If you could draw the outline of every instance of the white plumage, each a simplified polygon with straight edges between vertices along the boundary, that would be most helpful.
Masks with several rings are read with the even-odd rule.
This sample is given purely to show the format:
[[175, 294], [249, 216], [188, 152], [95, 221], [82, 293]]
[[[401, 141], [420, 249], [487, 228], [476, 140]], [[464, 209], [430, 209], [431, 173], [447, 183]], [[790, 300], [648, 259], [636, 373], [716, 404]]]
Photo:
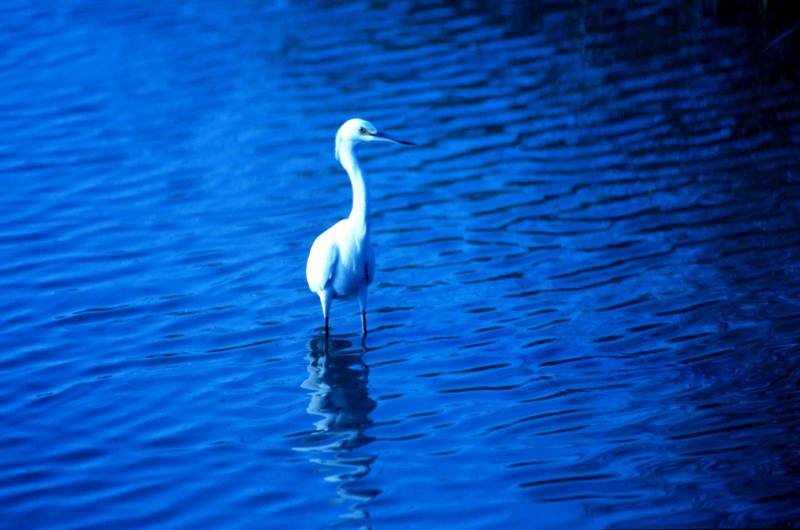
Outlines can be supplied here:
[[306, 276], [309, 288], [319, 296], [325, 322], [325, 331], [327, 336], [331, 303], [334, 298], [352, 299], [357, 298], [360, 306], [362, 319], [362, 333], [367, 334], [366, 319], [367, 288], [373, 281], [375, 269], [374, 253], [370, 245], [369, 216], [369, 203], [366, 185], [354, 148], [358, 143], [370, 141], [386, 141], [414, 145], [410, 142], [395, 139], [379, 131], [368, 121], [355, 118], [345, 122], [337, 131], [335, 154], [337, 159], [348, 173], [352, 188], [352, 208], [349, 216], [333, 225], [317, 237], [311, 247], [306, 267]]

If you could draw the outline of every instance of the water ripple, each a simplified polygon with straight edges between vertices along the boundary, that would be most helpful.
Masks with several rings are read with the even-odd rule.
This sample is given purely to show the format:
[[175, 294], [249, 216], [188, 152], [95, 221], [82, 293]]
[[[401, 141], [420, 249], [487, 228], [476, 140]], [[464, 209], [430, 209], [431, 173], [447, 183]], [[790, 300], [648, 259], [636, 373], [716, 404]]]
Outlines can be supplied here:
[[[800, 338], [798, 111], [796, 75], [771, 79], [743, 33], [685, 8], [654, 0], [632, 6], [560, 3], [448, 4], [437, 2], [340, 2], [141, 5], [117, 0], [102, 8], [71, 0], [52, 8], [12, 0], [0, 6], [0, 128], [0, 171], [8, 182], [0, 211], [0, 326], [0, 414], [9, 428], [0, 443], [0, 507], [10, 528], [288, 526], [313, 527], [538, 526], [789, 526], [798, 520], [798, 367], [794, 353]], [[371, 195], [378, 284], [370, 292], [370, 335], [362, 342], [355, 305], [334, 306], [332, 339], [324, 341], [317, 304], [305, 286], [302, 267], [313, 236], [348, 212], [347, 179], [332, 158], [332, 133], [353, 114], [421, 144], [415, 149], [363, 148]]]

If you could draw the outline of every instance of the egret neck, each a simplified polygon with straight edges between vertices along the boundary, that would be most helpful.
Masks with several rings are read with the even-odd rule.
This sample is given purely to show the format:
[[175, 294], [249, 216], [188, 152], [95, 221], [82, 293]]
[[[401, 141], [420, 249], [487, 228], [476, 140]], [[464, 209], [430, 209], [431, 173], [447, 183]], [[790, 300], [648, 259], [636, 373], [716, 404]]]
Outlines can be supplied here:
[[362, 239], [367, 237], [369, 233], [369, 211], [368, 194], [363, 174], [354, 151], [354, 143], [350, 141], [341, 141], [338, 146], [337, 153], [339, 161], [348, 174], [351, 182], [352, 190], [352, 208], [349, 217], [355, 229], [360, 232]]

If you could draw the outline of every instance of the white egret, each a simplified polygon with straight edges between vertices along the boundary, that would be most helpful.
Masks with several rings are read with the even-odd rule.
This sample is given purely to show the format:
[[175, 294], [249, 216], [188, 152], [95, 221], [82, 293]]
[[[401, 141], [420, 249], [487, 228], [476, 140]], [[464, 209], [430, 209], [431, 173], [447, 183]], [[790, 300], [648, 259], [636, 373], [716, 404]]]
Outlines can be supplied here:
[[325, 332], [328, 336], [330, 307], [333, 298], [358, 299], [361, 311], [363, 335], [367, 333], [366, 316], [367, 288], [374, 278], [375, 265], [374, 254], [370, 244], [369, 215], [369, 199], [364, 177], [354, 150], [357, 143], [373, 141], [385, 141], [409, 145], [414, 143], [393, 138], [379, 131], [368, 121], [356, 118], [345, 122], [337, 131], [335, 146], [335, 156], [349, 175], [352, 188], [352, 208], [348, 217], [339, 221], [317, 237], [311, 247], [306, 268], [306, 277], [310, 290], [319, 296], [325, 323]]

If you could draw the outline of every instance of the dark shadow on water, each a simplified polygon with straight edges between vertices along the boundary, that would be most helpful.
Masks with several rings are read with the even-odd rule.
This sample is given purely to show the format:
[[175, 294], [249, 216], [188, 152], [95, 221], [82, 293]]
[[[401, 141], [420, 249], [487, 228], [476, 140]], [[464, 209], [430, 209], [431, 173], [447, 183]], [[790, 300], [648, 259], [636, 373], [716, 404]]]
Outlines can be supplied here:
[[339, 338], [319, 336], [309, 342], [307, 361], [308, 378], [300, 385], [311, 392], [307, 412], [315, 417], [314, 431], [294, 449], [306, 453], [310, 461], [322, 467], [325, 472], [325, 482], [335, 484], [339, 502], [349, 508], [343, 519], [355, 522], [360, 526], [369, 526], [370, 514], [364, 505], [380, 494], [380, 490], [369, 487], [364, 483], [377, 456], [363, 450], [373, 439], [364, 433], [373, 423], [369, 416], [376, 406], [376, 402], [370, 398], [368, 387], [369, 368], [362, 358], [365, 352], [361, 340], [355, 346], [351, 341]]

